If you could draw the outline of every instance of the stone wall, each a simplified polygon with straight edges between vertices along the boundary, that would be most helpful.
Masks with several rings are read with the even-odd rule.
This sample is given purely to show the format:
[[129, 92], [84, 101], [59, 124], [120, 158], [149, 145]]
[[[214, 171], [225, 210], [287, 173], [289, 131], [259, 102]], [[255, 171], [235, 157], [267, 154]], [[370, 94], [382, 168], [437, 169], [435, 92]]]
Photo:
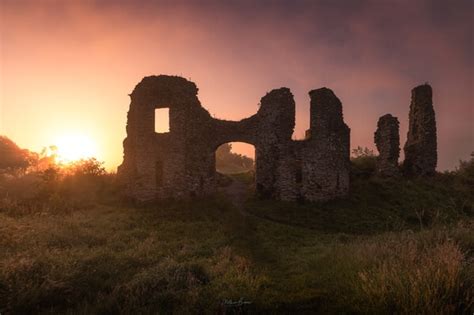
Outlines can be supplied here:
[[380, 176], [393, 177], [399, 175], [399, 169], [398, 162], [400, 151], [399, 122], [397, 118], [389, 114], [387, 114], [379, 118], [376, 131], [374, 135], [374, 139], [377, 149], [379, 152], [376, 163], [376, 171]]
[[435, 173], [437, 162], [437, 135], [435, 115], [432, 99], [432, 89], [430, 85], [426, 84], [415, 87], [412, 91], [409, 118], [409, 128], [406, 142], [404, 147], [405, 159], [403, 165], [404, 174], [411, 176], [421, 176], [432, 175]]
[[340, 101], [334, 93], [329, 88], [322, 88], [308, 92], [311, 98], [310, 109], [310, 130], [307, 134], [306, 144], [302, 152], [303, 177], [302, 182], [302, 192], [303, 198], [311, 201], [328, 200], [344, 196], [348, 193], [349, 187], [350, 159], [350, 130], [343, 120], [342, 105]]
[[[215, 119], [202, 107], [197, 97], [198, 90], [195, 84], [180, 77], [161, 75], [146, 77], [133, 89], [127, 123], [127, 137], [124, 141], [124, 160], [118, 171], [120, 177], [126, 185], [126, 193], [135, 200], [143, 202], [166, 198], [182, 198], [206, 195], [216, 191], [215, 151], [221, 145], [228, 142], [244, 142], [254, 145], [256, 150], [256, 192], [260, 197], [284, 200], [306, 199], [312, 201], [333, 199], [347, 194], [349, 185], [349, 129], [343, 122], [341, 101], [327, 88], [311, 91], [311, 127], [305, 140], [295, 141], [291, 139], [295, 123], [295, 103], [290, 90], [286, 88], [272, 90], [261, 99], [261, 106], [255, 115], [240, 121], [230, 121]], [[156, 133], [154, 129], [155, 108], [169, 108], [169, 133]]]

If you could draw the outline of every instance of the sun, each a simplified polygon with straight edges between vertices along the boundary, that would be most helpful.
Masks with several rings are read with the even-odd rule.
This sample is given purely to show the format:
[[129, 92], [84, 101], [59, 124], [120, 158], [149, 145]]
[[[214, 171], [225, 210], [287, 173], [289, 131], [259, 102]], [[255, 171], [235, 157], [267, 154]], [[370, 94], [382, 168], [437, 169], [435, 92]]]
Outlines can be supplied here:
[[63, 163], [68, 163], [80, 160], [89, 158], [96, 157], [98, 152], [97, 147], [95, 143], [91, 138], [86, 135], [82, 134], [69, 134], [65, 135], [59, 136], [55, 142], [56, 149], [56, 158], [58, 162]]

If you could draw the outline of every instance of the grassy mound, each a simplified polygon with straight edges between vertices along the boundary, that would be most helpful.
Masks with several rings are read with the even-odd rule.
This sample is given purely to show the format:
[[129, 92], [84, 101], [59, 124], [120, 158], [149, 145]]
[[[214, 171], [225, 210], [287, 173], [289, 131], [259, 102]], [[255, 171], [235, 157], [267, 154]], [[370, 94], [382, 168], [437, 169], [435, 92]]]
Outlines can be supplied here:
[[[0, 197], [0, 313], [26, 314], [31, 313], [60, 313], [83, 314], [116, 313], [274, 313], [278, 314], [349, 313], [393, 313], [406, 314], [471, 313], [474, 306], [474, 271], [473, 262], [474, 234], [472, 173], [466, 167], [452, 173], [442, 174], [430, 179], [411, 179], [383, 180], [366, 174], [354, 176], [351, 194], [347, 199], [323, 204], [294, 204], [250, 199], [244, 206], [244, 211], [235, 208], [225, 196], [189, 201], [169, 201], [143, 208], [132, 207], [114, 198], [113, 179], [110, 175], [87, 177], [65, 177], [58, 181], [34, 179], [27, 196], [14, 194], [14, 187], [23, 187], [18, 191], [25, 192], [25, 186], [9, 182], [2, 187], [10, 192]], [[239, 175], [232, 178], [248, 182], [249, 175]], [[96, 188], [77, 184], [83, 180]]]

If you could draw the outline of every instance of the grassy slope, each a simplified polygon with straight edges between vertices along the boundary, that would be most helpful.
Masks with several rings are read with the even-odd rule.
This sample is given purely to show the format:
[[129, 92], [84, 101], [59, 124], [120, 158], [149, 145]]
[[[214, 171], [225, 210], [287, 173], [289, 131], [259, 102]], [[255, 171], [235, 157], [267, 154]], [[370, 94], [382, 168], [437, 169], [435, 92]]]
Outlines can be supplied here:
[[464, 218], [474, 216], [474, 187], [467, 189], [452, 176], [443, 174], [439, 174], [435, 179], [396, 179], [392, 180], [375, 178], [365, 179], [354, 179], [351, 188], [351, 193], [347, 199], [338, 200], [322, 204], [300, 204], [253, 200], [247, 204], [250, 212], [265, 218], [326, 232], [340, 232], [354, 234], [371, 234], [386, 231], [429, 227], [438, 224], [452, 223]]
[[244, 216], [222, 196], [189, 202], [169, 202], [146, 208], [135, 208], [113, 204], [96, 204], [77, 211], [53, 214], [38, 213], [16, 216], [9, 212], [0, 213], [0, 312], [27, 313], [36, 312], [109, 313], [113, 312], [134, 313], [200, 312], [213, 313], [224, 308], [221, 301], [242, 299], [253, 302], [247, 309], [264, 312], [384, 313], [388, 312], [425, 313], [464, 311], [473, 306], [472, 286], [473, 282], [472, 252], [474, 245], [471, 192], [451, 177], [444, 175], [433, 181], [409, 181], [355, 180], [350, 198], [326, 204], [296, 204], [251, 200], [244, 207], [250, 215]]

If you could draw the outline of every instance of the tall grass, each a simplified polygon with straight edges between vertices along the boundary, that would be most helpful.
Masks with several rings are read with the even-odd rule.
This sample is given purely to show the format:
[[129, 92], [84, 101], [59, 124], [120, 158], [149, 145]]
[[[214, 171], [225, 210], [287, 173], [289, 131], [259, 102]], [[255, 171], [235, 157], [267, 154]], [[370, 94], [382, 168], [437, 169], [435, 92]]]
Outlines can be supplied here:
[[390, 235], [374, 242], [366, 242], [356, 245], [355, 249], [366, 265], [358, 274], [358, 278], [355, 287], [362, 303], [359, 303], [361, 313], [372, 312], [387, 312], [405, 314], [450, 314], [459, 313], [473, 307], [473, 286], [472, 279], [467, 279], [465, 265], [468, 264], [465, 254], [455, 242], [447, 238], [439, 238], [434, 235], [416, 235], [409, 233], [403, 233], [399, 235]]
[[[18, 217], [0, 214], [0, 308], [2, 312], [18, 314], [45, 312], [60, 313], [210, 313], [252, 310], [269, 313], [401, 313], [467, 313], [473, 307], [472, 248], [472, 222], [445, 228], [439, 226], [418, 232], [390, 232], [366, 236], [325, 233], [256, 218], [244, 218], [222, 199], [169, 203], [150, 208], [121, 208], [105, 206], [52, 216], [27, 215]], [[251, 303], [233, 307], [232, 303], [240, 300]]]

